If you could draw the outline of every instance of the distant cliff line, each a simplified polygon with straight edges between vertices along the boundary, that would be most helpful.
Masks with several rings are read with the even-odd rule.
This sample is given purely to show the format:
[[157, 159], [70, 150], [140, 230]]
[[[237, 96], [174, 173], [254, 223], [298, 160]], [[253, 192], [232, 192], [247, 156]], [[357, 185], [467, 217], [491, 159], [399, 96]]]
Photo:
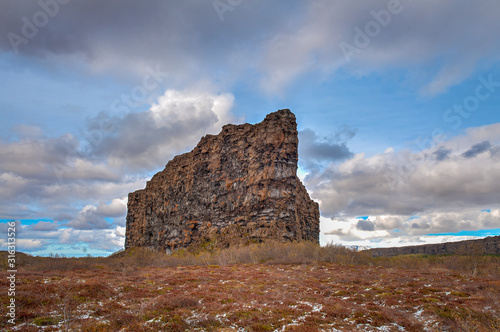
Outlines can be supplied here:
[[487, 237], [483, 239], [459, 241], [455, 242], [450, 242], [435, 244], [429, 244], [414, 246], [395, 247], [385, 248], [373, 248], [363, 252], [371, 253], [373, 257], [385, 256], [389, 257], [401, 255], [417, 254], [432, 255], [449, 255], [453, 254], [468, 255], [500, 254], [500, 236], [494, 236], [490, 237]]

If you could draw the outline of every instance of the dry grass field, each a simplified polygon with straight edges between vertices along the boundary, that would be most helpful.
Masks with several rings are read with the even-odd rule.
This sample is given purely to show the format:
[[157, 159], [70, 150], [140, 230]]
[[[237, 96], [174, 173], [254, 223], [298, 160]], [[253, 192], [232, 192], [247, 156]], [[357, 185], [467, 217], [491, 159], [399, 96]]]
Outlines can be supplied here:
[[[168, 256], [137, 249], [120, 253], [107, 258], [46, 258], [22, 257], [17, 276], [18, 282], [16, 289], [17, 321], [15, 327], [4, 320], [0, 324], [0, 329], [9, 331], [309, 331], [500, 331], [500, 280], [498, 267], [500, 260], [498, 256], [402, 256], [390, 258], [374, 258], [339, 247], [321, 248], [310, 243], [292, 244], [273, 243], [213, 252], [183, 253]], [[5, 317], [8, 294], [1, 294], [2, 308], [0, 314]], [[2, 289], [8, 288], [5, 272], [1, 279]]]

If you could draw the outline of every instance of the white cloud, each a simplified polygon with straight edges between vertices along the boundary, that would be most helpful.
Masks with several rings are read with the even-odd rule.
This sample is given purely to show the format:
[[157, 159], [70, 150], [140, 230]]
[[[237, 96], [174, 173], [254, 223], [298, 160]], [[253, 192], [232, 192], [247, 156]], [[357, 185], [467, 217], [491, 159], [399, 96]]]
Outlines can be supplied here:
[[[22, 225], [20, 221], [15, 221], [15, 246], [16, 251], [26, 251], [39, 249], [46, 245], [46, 241], [36, 236], [30, 236], [30, 232], [25, 225]], [[5, 234], [9, 233], [12, 231], [8, 228], [12, 227], [8, 223], [2, 222], [0, 225], [0, 233]], [[8, 245], [11, 244], [7, 239], [7, 236], [0, 238], [0, 247], [5, 248], [2, 250], [6, 250]]]
[[[207, 133], [218, 133], [224, 124], [236, 121], [231, 112], [234, 98], [231, 94], [220, 94], [193, 90], [167, 90], [149, 110], [139, 113], [130, 113], [120, 117], [112, 117], [107, 120], [113, 124], [113, 130], [103, 135], [102, 139], [91, 147], [93, 154], [99, 158], [105, 158], [112, 168], [132, 171], [155, 170], [165, 165], [167, 161], [177, 154], [193, 147]], [[102, 121], [102, 114], [98, 117], [90, 120], [89, 126], [94, 126], [94, 122]]]
[[68, 222], [66, 226], [76, 229], [88, 230], [89, 229], [105, 229], [111, 227], [110, 223], [102, 217], [95, 215], [96, 207], [89, 205], [87, 205], [80, 211], [76, 217]]
[[96, 231], [97, 230], [77, 230], [72, 228], [62, 229], [60, 231], [60, 235], [57, 244], [65, 244], [77, 246], [81, 246], [84, 242], [90, 249], [99, 250], [103, 250], [112, 252], [123, 248], [125, 238], [119, 235], [123, 232], [123, 226], [116, 226], [115, 228]]
[[107, 217], [113, 217], [122, 216], [126, 213], [128, 197], [123, 197], [125, 198], [117, 199], [113, 199], [110, 204], [105, 204], [105, 203], [101, 201], [97, 207], [96, 206], [95, 212], [98, 216], [99, 215]]
[[[461, 206], [473, 206], [480, 207], [499, 203], [500, 181], [500, 165], [490, 151], [500, 143], [495, 132], [497, 124], [469, 131], [470, 135], [445, 142], [437, 147], [418, 152], [401, 151], [397, 152], [389, 152], [368, 157], [363, 154], [359, 154], [339, 165], [332, 164], [322, 172], [308, 176], [306, 182], [313, 192], [315, 197], [322, 202], [322, 210], [325, 216], [334, 216], [344, 213], [351, 215], [361, 215], [390, 213], [411, 215], [432, 209], [454, 209]], [[476, 132], [492, 131], [490, 147], [471, 157], [463, 154], [479, 144], [486, 145], [473, 139]], [[434, 153], [443, 147], [453, 150], [445, 160], [436, 160]]]
[[[469, 129], [465, 135], [456, 137], [437, 146], [418, 152], [386, 150], [385, 153], [367, 157], [363, 154], [358, 154], [339, 165], [332, 164], [321, 172], [308, 175], [305, 180], [306, 186], [312, 190], [312, 197], [320, 201], [320, 209], [323, 217], [333, 218], [338, 226], [324, 231], [349, 241], [371, 238], [384, 239], [395, 237], [421, 236], [432, 233], [445, 233], [500, 228], [500, 164], [494, 151], [500, 143], [500, 138], [497, 130], [498, 124]], [[361, 223], [356, 217], [371, 216], [366, 222]], [[441, 154], [445, 148], [448, 154]], [[439, 158], [435, 154], [440, 151]], [[482, 211], [487, 209], [491, 212]]]
[[5, 199], [14, 197], [19, 195], [23, 193], [23, 191], [27, 186], [28, 180], [20, 176], [10, 173], [0, 173], [0, 197]]
[[20, 239], [15, 242], [17, 242], [16, 245], [20, 250], [32, 250], [41, 248], [43, 246], [43, 242], [39, 240], [35, 239]]
[[167, 127], [172, 125], [172, 123], [177, 124], [194, 123], [209, 120], [209, 133], [216, 134], [224, 124], [231, 123], [234, 119], [231, 110], [234, 100], [233, 95], [228, 93], [222, 94], [217, 94], [199, 91], [190, 91], [168, 90], [159, 98], [158, 102], [152, 105], [149, 111], [157, 127]]
[[[113, 228], [115, 224], [124, 224], [124, 221], [127, 210], [127, 198], [123, 198], [119, 199], [113, 199], [108, 205], [101, 201], [97, 206], [89, 205], [84, 206], [75, 218], [71, 220], [65, 225], [72, 228], [81, 230], [102, 229], [108, 229]], [[119, 218], [120, 220], [112, 223], [105, 219], [110, 217]]]
[[110, 181], [120, 181], [120, 174], [111, 168], [106, 164], [80, 158], [77, 158], [66, 164], [54, 165], [54, 173], [60, 176], [60, 179], [83, 179], [87, 180]]
[[[361, 230], [356, 227], [360, 220], [356, 218], [344, 219], [332, 219], [321, 217], [321, 224], [320, 243], [323, 245], [330, 243], [338, 243], [346, 245], [353, 245], [371, 247], [392, 247], [449, 242], [467, 240], [481, 238], [481, 236], [463, 235], [427, 235], [430, 234], [439, 234], [432, 232], [443, 228], [440, 219], [445, 216], [431, 215], [426, 215], [418, 219], [413, 219], [403, 216], [387, 215], [389, 216], [373, 216], [368, 218], [375, 226], [374, 231], [365, 231]], [[429, 228], [419, 230], [412, 229], [412, 225], [420, 220], [431, 220], [436, 228], [429, 226]], [[460, 222], [456, 222], [456, 227], [448, 228], [443, 233], [453, 233], [452, 230], [459, 231]], [[468, 230], [475, 230], [483, 228], [487, 224], [479, 222]], [[380, 222], [384, 219], [392, 219], [390, 228]], [[496, 218], [496, 227], [500, 226], [500, 219]], [[474, 218], [480, 219], [479, 212], [474, 214]], [[457, 221], [464, 217], [456, 213]]]
[[21, 137], [18, 141], [6, 142], [0, 142], [0, 172], [15, 174], [24, 178], [39, 179], [55, 179], [56, 175], [53, 165], [66, 163], [67, 160], [75, 157], [79, 147], [79, 143], [75, 136], [69, 134], [53, 138], [40, 137], [36, 138], [28, 137]]

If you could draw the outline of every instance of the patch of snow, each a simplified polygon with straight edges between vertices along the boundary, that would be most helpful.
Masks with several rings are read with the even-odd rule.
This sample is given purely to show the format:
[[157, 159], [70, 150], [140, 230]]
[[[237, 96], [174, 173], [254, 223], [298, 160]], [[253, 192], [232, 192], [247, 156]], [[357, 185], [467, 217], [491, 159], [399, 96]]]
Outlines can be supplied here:
[[153, 318], [145, 322], [145, 324], [149, 324], [158, 322], [158, 323], [162, 321], [157, 317], [155, 318]]
[[425, 310], [421, 308], [417, 310], [418, 311], [414, 313], [415, 318], [420, 319], [421, 319], [422, 314], [424, 311]]
[[[414, 317], [418, 320], [424, 323], [424, 331], [430, 331], [432, 330], [428, 327], [431, 325], [434, 325], [432, 320], [429, 318], [424, 318], [422, 314], [424, 311], [424, 309], [419, 307], [417, 307], [417, 311], [414, 313]], [[433, 322], [436, 323], [438, 322]]]
[[[311, 315], [311, 313], [316, 312], [321, 312], [323, 305], [321, 304], [316, 304], [304, 301], [300, 301], [299, 304], [307, 305], [311, 307], [311, 311], [307, 311], [301, 316], [295, 319], [290, 323], [281, 327], [280, 329], [275, 330], [275, 332], [284, 332], [288, 327], [293, 326], [299, 326], [301, 322]], [[299, 306], [297, 305], [291, 305], [290, 308], [295, 309]]]
[[391, 323], [390, 325], [386, 325], [374, 328], [379, 331], [389, 332], [394, 330], [395, 327], [398, 331], [406, 331], [405, 328], [395, 323]]

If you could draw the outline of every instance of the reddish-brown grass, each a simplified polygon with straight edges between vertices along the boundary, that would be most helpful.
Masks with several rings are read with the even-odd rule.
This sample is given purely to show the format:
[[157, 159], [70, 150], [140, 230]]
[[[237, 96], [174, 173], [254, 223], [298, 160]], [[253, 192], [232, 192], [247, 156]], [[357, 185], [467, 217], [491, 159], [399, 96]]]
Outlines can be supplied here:
[[[269, 252], [264, 254], [265, 245], [259, 245], [212, 253], [179, 253], [167, 256], [137, 249], [108, 258], [86, 258], [82, 260], [66, 258], [26, 258], [25, 264], [18, 268], [16, 293], [17, 317], [16, 327], [22, 331], [63, 331], [235, 331], [239, 330], [252, 331], [370, 331], [378, 329], [389, 331], [447, 330], [452, 331], [491, 331], [500, 330], [498, 303], [500, 299], [500, 282], [494, 264], [498, 264], [498, 257], [490, 256], [479, 257], [476, 273], [449, 262], [461, 262], [461, 257], [396, 257], [391, 259], [367, 257], [340, 247], [321, 248], [312, 244], [282, 245], [274, 243], [267, 245]], [[0, 316], [5, 317], [8, 298], [5, 294], [0, 294]], [[4, 318], [0, 323], [0, 330], [13, 330]], [[0, 285], [7, 287], [6, 276], [3, 272]], [[285, 255], [286, 250], [296, 250]], [[404, 267], [410, 263], [412, 268]]]

